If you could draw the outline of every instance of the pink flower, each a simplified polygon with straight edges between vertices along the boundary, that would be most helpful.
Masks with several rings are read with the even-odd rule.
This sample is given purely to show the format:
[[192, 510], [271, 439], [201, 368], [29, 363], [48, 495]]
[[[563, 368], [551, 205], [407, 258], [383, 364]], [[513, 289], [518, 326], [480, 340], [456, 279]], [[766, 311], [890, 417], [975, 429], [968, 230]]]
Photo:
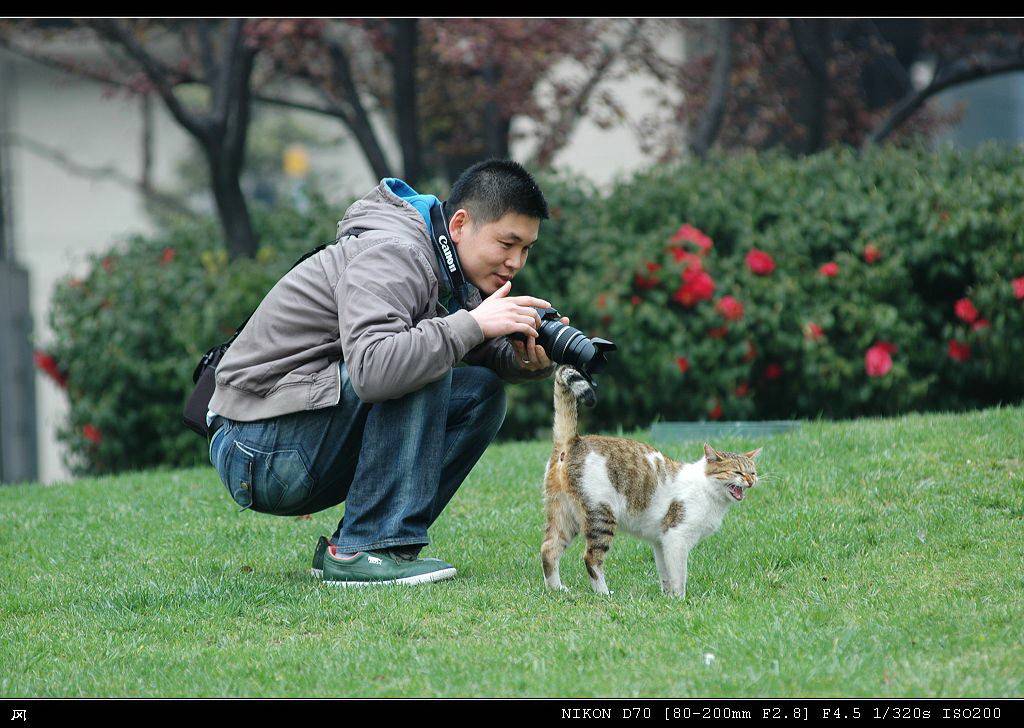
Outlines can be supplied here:
[[896, 347], [892, 344], [888, 342], [877, 342], [865, 352], [865, 369], [868, 375], [872, 377], [882, 377], [889, 373], [893, 367], [892, 354], [896, 352]]
[[653, 262], [646, 262], [645, 266], [648, 271], [652, 273], [656, 272], [662, 268], [661, 264]]
[[839, 272], [839, 267], [837, 263], [833, 262], [829, 262], [822, 265], [819, 269], [820, 274], [826, 277], [836, 277]]
[[670, 243], [675, 244], [686, 242], [694, 244], [705, 254], [713, 247], [713, 243], [710, 237], [692, 225], [687, 223], [682, 225], [670, 239]]
[[962, 363], [968, 361], [971, 357], [971, 349], [969, 345], [955, 340], [950, 340], [948, 346], [948, 356], [955, 361]]
[[641, 303], [641, 299], [638, 295], [633, 295], [630, 300], [632, 305], [635, 306], [639, 305]]
[[987, 319], [979, 318], [972, 325], [972, 330], [979, 331], [990, 327], [990, 323]]
[[744, 312], [744, 308], [741, 302], [731, 295], [726, 295], [719, 299], [716, 305], [716, 309], [725, 319], [733, 321], [742, 319]]
[[1012, 280], [1012, 285], [1014, 293], [1015, 298], [1019, 300], [1024, 300], [1024, 276], [1022, 276]]
[[96, 444], [100, 443], [102, 439], [101, 432], [93, 424], [86, 424], [82, 430], [83, 436], [88, 440]]
[[710, 410], [708, 414], [709, 418], [713, 420], [717, 420], [721, 418], [723, 414], [723, 410], [720, 402], [716, 400], [714, 407]]
[[676, 360], [677, 366], [681, 374], [684, 374], [689, 370], [690, 364], [687, 357], [677, 357]]
[[954, 307], [954, 311], [957, 317], [966, 323], [972, 323], [978, 319], [979, 313], [969, 298], [962, 298], [955, 302]]
[[882, 256], [880, 249], [874, 243], [868, 243], [863, 250], [863, 259], [869, 264], [873, 264], [880, 260]]
[[774, 270], [776, 266], [774, 259], [771, 255], [763, 251], [756, 249], [752, 249], [746, 256], [745, 261], [748, 268], [755, 274], [761, 276], [765, 276], [771, 274]]

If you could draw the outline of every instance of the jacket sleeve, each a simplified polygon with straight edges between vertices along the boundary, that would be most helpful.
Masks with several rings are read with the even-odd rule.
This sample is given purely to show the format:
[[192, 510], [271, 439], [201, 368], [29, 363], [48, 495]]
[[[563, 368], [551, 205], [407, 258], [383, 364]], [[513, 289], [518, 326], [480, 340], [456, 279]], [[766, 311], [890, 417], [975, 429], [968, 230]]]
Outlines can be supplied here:
[[468, 311], [462, 310], [446, 317], [426, 318], [413, 324], [431, 308], [436, 281], [429, 264], [417, 250], [401, 242], [382, 242], [360, 253], [350, 260], [335, 289], [342, 349], [353, 388], [362, 401], [373, 403], [400, 397], [442, 377], [471, 349], [483, 342], [483, 333]]
[[518, 356], [511, 342], [507, 337], [502, 336], [487, 340], [467, 353], [463, 359], [467, 364], [484, 366], [493, 370], [504, 380], [510, 383], [519, 383], [544, 379], [552, 374], [555, 368], [554, 364], [542, 370], [530, 371], [521, 369], [517, 364]]

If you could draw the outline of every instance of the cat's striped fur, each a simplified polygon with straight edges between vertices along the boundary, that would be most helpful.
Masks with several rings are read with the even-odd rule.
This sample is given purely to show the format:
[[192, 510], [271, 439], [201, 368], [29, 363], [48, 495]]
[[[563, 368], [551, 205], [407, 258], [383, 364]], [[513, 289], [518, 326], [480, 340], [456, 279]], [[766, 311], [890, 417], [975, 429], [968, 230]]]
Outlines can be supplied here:
[[758, 482], [754, 461], [761, 449], [744, 454], [720, 452], [705, 443], [703, 457], [694, 463], [678, 463], [648, 445], [624, 438], [579, 435], [576, 403], [581, 400], [591, 405], [595, 394], [586, 379], [574, 369], [563, 365], [554, 373], [554, 447], [545, 472], [546, 535], [540, 552], [546, 585], [554, 589], [563, 589], [558, 566], [563, 552], [581, 531], [587, 544], [584, 560], [593, 590], [599, 593], [608, 593], [602, 565], [617, 530], [625, 530], [651, 543], [663, 590], [680, 597], [685, 595], [688, 553], [704, 537], [716, 531], [730, 506], [744, 497], [745, 490]]

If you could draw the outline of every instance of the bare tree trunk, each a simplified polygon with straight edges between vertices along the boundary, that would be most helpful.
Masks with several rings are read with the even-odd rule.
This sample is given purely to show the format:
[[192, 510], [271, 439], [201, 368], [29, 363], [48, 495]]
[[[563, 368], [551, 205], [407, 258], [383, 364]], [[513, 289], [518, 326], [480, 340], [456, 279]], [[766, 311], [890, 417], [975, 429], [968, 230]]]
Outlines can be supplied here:
[[827, 138], [827, 105], [830, 83], [828, 64], [831, 53], [830, 21], [826, 19], [809, 20], [789, 20], [795, 46], [807, 72], [798, 103], [797, 118], [802, 125], [805, 133], [801, 143], [797, 145], [797, 150], [805, 154], [810, 154], [822, 149]]
[[236, 172], [237, 162], [229, 158], [225, 159], [224, 150], [214, 147], [204, 149], [211, 173], [210, 180], [220, 223], [225, 233], [231, 258], [244, 257], [252, 257], [257, 249], [258, 239], [253, 229], [245, 198], [240, 186], [240, 175]]
[[393, 97], [396, 115], [398, 138], [403, 158], [403, 172], [405, 181], [415, 187], [422, 173], [422, 160], [419, 133], [416, 86], [416, 52], [418, 40], [418, 28], [416, 19], [398, 19], [391, 22], [395, 47], [392, 64], [393, 76]]
[[705, 157], [717, 138], [725, 115], [725, 109], [728, 98], [730, 79], [732, 68], [732, 35], [735, 24], [735, 20], [723, 19], [716, 22], [716, 41], [717, 49], [711, 79], [711, 88], [707, 104], [695, 132], [690, 148], [692, 153], [699, 158]]
[[494, 158], [507, 158], [509, 154], [509, 135], [511, 120], [503, 115], [499, 105], [494, 97], [494, 91], [501, 77], [501, 67], [495, 63], [488, 63], [483, 70], [483, 77], [492, 97], [486, 103], [484, 109], [484, 149], [485, 157]]

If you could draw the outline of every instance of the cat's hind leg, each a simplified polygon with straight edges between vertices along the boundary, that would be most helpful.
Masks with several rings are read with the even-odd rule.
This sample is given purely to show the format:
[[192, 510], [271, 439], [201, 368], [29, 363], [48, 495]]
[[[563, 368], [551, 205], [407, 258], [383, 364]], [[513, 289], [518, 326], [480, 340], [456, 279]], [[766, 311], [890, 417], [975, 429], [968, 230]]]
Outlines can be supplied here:
[[616, 520], [611, 508], [606, 503], [586, 511], [585, 536], [587, 544], [584, 560], [593, 590], [600, 594], [610, 594], [603, 572], [603, 563], [615, 532]]
[[541, 548], [541, 556], [544, 579], [547, 587], [557, 590], [566, 590], [560, 579], [560, 559], [566, 548], [571, 544], [578, 532], [578, 522], [571, 508], [560, 495], [548, 498], [546, 505], [547, 523], [544, 541]]

